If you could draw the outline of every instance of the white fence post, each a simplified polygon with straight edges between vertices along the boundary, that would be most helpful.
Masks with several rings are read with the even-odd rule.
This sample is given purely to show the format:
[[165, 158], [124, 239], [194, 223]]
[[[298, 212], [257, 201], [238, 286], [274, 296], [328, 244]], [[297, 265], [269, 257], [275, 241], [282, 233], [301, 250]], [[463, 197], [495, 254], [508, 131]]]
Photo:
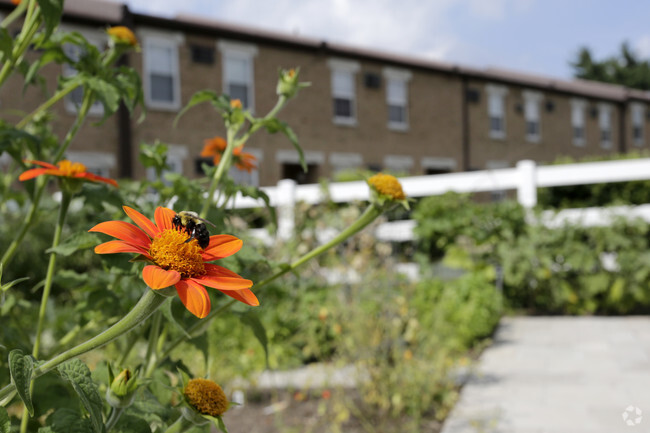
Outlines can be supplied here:
[[295, 225], [295, 209], [296, 187], [296, 182], [291, 179], [281, 179], [277, 185], [277, 208], [278, 228], [277, 233], [279, 238], [283, 240], [287, 240], [291, 238], [293, 234]]
[[516, 166], [518, 174], [517, 197], [519, 203], [526, 208], [533, 208], [537, 203], [537, 193], [536, 170], [536, 163], [531, 160], [520, 160]]

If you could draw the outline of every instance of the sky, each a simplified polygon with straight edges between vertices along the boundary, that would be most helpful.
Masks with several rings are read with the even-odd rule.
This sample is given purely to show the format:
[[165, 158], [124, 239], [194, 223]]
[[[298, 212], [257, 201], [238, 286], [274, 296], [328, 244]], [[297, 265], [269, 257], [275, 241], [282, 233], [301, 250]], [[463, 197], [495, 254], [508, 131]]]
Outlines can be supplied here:
[[573, 70], [570, 65], [580, 47], [587, 46], [597, 60], [617, 54], [625, 40], [641, 58], [650, 58], [650, 2], [643, 0], [272, 0], [124, 0], [133, 11], [172, 18], [178, 14], [190, 14], [241, 25], [360, 47], [481, 68], [494, 67], [565, 79], [571, 78]]

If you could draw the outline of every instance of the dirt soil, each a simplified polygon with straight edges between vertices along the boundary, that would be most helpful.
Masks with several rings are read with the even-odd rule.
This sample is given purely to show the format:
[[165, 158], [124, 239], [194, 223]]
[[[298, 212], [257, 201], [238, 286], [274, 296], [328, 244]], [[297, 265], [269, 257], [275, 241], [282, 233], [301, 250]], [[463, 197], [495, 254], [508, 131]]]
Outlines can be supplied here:
[[[230, 433], [325, 433], [334, 432], [357, 433], [403, 433], [409, 431], [417, 431], [431, 433], [439, 433], [443, 425], [435, 419], [421, 419], [418, 429], [413, 429], [412, 420], [404, 418], [366, 417], [359, 410], [358, 399], [349, 396], [350, 391], [342, 391], [316, 393], [312, 392], [307, 394], [302, 392], [279, 391], [272, 393], [261, 393], [246, 396], [248, 401], [242, 406], [232, 408], [222, 417]], [[347, 392], [346, 398], [338, 398], [335, 394], [341, 392]], [[410, 425], [410, 430], [405, 426]]]

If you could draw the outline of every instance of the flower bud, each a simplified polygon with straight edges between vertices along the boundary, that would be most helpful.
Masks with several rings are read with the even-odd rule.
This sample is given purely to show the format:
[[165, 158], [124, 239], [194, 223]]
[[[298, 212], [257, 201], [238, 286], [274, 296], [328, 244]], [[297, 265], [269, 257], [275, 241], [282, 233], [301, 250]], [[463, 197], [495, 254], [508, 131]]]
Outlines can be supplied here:
[[400, 203], [407, 209], [409, 208], [406, 196], [399, 181], [394, 176], [382, 173], [378, 173], [367, 180], [371, 190], [371, 201], [382, 207], [387, 204], [396, 203]]
[[191, 408], [201, 415], [206, 415], [214, 417], [220, 416], [228, 410], [229, 403], [225, 394], [221, 387], [212, 380], [198, 378], [189, 380], [183, 392], [187, 402]]
[[296, 95], [297, 92], [300, 88], [309, 86], [309, 83], [300, 83], [298, 80], [299, 72], [299, 68], [293, 69], [286, 70], [282, 69], [279, 72], [279, 79], [277, 84], [276, 91], [277, 95], [286, 97], [287, 98], [291, 98]]
[[124, 369], [115, 378], [112, 382], [107, 392], [107, 402], [113, 407], [127, 407], [131, 405], [138, 386], [137, 380], [128, 369]]
[[138, 43], [137, 39], [132, 31], [128, 27], [122, 26], [116, 26], [108, 29], [107, 33], [113, 42], [118, 45], [127, 45], [132, 47], [136, 47]]

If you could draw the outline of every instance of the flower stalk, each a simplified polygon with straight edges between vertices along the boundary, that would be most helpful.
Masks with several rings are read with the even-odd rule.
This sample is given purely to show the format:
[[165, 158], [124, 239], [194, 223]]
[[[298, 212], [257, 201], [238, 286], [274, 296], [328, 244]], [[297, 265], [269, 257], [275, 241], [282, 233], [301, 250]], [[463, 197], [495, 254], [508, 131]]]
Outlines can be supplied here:
[[[172, 287], [167, 289], [153, 290], [147, 289], [145, 293], [131, 311], [125, 315], [122, 319], [100, 334], [73, 348], [65, 352], [58, 355], [33, 370], [32, 378], [37, 378], [52, 370], [65, 361], [93, 350], [102, 346], [129, 332], [148, 318], [162, 305], [167, 297], [175, 295], [175, 291]], [[5, 401], [5, 397], [9, 396], [15, 389], [15, 385], [12, 383], [0, 389], [0, 402]]]

